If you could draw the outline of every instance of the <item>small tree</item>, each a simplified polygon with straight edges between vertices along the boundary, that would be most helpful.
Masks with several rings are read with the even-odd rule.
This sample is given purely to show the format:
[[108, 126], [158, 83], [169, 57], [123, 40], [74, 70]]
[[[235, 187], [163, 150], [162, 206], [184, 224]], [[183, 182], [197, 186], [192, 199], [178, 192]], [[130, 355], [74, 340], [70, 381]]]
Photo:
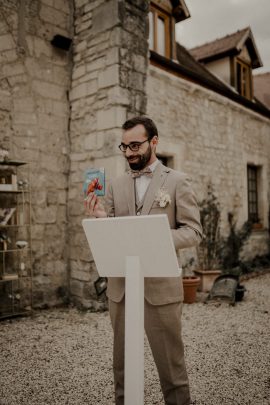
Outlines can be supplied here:
[[217, 269], [219, 266], [220, 237], [220, 219], [221, 215], [220, 208], [217, 198], [214, 193], [212, 183], [208, 183], [207, 196], [204, 200], [199, 203], [201, 222], [203, 230], [203, 238], [201, 243], [198, 249], [198, 259], [202, 270], [206, 270]]
[[250, 221], [246, 221], [240, 229], [236, 231], [236, 222], [237, 222], [234, 218], [233, 214], [229, 212], [228, 215], [228, 220], [229, 224], [230, 232], [227, 238], [222, 241], [220, 248], [220, 258], [222, 265], [223, 270], [230, 270], [239, 267], [241, 264], [240, 254], [245, 242], [246, 242], [250, 235], [252, 230], [252, 224]]

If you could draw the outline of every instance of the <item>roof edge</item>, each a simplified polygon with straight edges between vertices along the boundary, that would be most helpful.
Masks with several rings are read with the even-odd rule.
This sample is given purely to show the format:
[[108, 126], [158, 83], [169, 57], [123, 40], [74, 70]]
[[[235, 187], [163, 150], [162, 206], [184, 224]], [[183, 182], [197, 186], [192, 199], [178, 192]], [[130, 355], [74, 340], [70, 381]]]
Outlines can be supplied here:
[[225, 38], [230, 37], [239, 33], [243, 33], [242, 37], [238, 41], [234, 46], [223, 51], [218, 51], [214, 53], [207, 56], [195, 57], [196, 60], [202, 62], [207, 63], [216, 60], [218, 60], [226, 56], [235, 56], [240, 54], [244, 46], [246, 46], [251, 58], [252, 62], [252, 68], [255, 69], [263, 66], [263, 64], [257, 47], [255, 41], [251, 28], [248, 26], [236, 32], [222, 37], [206, 43], [201, 45], [196, 46], [189, 50], [192, 55], [198, 49], [205, 47], [213, 43], [224, 40]]
[[191, 17], [191, 15], [187, 6], [186, 5], [185, 0], [171, 0], [171, 3], [173, 8], [172, 13], [175, 19], [176, 23], [187, 19]]

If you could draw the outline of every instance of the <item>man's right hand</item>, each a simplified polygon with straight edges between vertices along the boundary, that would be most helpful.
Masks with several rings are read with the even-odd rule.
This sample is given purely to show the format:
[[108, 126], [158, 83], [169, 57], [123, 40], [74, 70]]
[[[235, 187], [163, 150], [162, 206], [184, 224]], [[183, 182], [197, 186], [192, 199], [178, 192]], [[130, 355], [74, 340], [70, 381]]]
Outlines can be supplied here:
[[98, 218], [103, 218], [107, 217], [107, 214], [102, 203], [100, 201], [98, 197], [92, 192], [93, 193], [89, 193], [87, 197], [85, 198], [84, 202], [86, 210], [86, 214], [91, 217]]
[[107, 217], [107, 214], [103, 205], [100, 201], [99, 199], [94, 192], [94, 190], [96, 187], [96, 179], [89, 184], [88, 188], [88, 192], [87, 196], [84, 201], [86, 212], [87, 215], [91, 217], [98, 218], [103, 218]]

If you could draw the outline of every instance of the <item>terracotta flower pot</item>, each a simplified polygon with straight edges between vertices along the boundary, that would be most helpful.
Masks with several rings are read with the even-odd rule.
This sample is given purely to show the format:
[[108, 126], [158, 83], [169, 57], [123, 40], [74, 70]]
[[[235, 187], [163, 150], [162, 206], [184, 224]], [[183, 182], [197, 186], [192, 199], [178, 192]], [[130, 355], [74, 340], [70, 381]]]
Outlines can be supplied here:
[[200, 278], [196, 276], [184, 276], [183, 279], [184, 299], [183, 303], [188, 303], [190, 304], [195, 302], [196, 300], [196, 295], [197, 289], [200, 283]]

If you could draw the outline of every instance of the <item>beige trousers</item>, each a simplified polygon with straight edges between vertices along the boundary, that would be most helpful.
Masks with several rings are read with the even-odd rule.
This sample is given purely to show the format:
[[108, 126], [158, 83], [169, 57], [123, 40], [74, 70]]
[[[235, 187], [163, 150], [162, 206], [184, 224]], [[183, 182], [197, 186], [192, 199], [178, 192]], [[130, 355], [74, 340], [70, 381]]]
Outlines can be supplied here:
[[[164, 305], [151, 305], [145, 299], [145, 330], [157, 368], [164, 398], [166, 405], [190, 405], [190, 397], [188, 380], [184, 358], [184, 351], [181, 333], [181, 321], [182, 303], [180, 302]], [[119, 304], [109, 300], [109, 308], [112, 325], [114, 332], [113, 367], [114, 373], [115, 395], [115, 401], [116, 405], [124, 405], [124, 324], [125, 300], [123, 299]]]

